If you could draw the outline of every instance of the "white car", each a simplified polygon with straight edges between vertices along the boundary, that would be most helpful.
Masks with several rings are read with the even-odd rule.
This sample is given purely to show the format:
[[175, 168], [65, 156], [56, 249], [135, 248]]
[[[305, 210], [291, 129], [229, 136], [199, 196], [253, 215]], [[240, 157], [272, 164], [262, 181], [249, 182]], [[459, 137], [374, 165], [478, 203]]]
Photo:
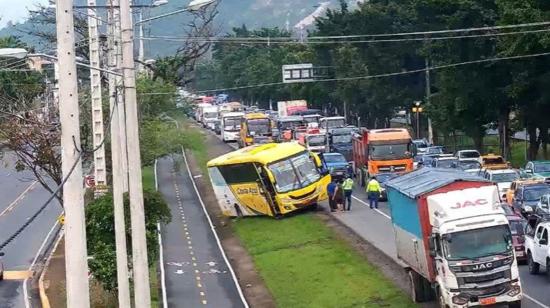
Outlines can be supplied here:
[[528, 226], [525, 238], [525, 248], [528, 260], [529, 273], [533, 275], [537, 274], [541, 265], [545, 267], [547, 276], [550, 280], [550, 259], [549, 233], [550, 231], [550, 222], [544, 222], [544, 221], [533, 227], [530, 225]]
[[513, 182], [520, 179], [520, 175], [516, 170], [512, 169], [503, 169], [501, 170], [486, 170], [483, 176], [484, 178], [497, 184], [501, 196], [505, 196], [512, 183]]
[[476, 150], [460, 150], [462, 151], [457, 151], [455, 155], [456, 158], [461, 161], [466, 160], [473, 160], [477, 161], [481, 164], [483, 163], [482, 160], [480, 153]]

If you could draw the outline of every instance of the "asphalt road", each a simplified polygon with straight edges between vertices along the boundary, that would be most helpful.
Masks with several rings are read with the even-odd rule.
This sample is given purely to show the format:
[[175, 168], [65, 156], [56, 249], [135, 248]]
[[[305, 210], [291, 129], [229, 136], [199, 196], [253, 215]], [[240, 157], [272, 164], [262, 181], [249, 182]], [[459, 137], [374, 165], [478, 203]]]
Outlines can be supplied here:
[[[371, 210], [368, 206], [367, 196], [363, 189], [354, 189], [354, 199], [352, 202], [352, 212], [336, 213], [333, 215], [360, 236], [374, 245], [397, 263], [402, 264], [397, 258], [394, 242], [394, 234], [391, 222], [389, 209], [386, 202], [379, 203], [379, 211]], [[520, 276], [525, 296], [523, 303], [523, 308], [550, 308], [550, 284], [546, 279], [543, 273], [536, 276], [530, 275], [526, 265], [520, 265]]]
[[[44, 242], [49, 243], [51, 239], [45, 240], [61, 212], [61, 208], [55, 200], [21, 233], [2, 251], [6, 254], [2, 260], [6, 271], [5, 280], [0, 282], [0, 304], [1, 308], [16, 307], [25, 307], [25, 301], [23, 287], [24, 279], [30, 275], [30, 268], [37, 255], [42, 254]], [[50, 195], [40, 184], [34, 182], [34, 177], [31, 172], [16, 172], [13, 167], [13, 157], [7, 153], [0, 165], [0, 243], [2, 243], [33, 215]]]
[[157, 171], [159, 190], [169, 205], [172, 215], [172, 222], [162, 228], [162, 236], [166, 289], [168, 307], [244, 307], [235, 282], [217, 244], [212, 230], [194, 189], [181, 154], [160, 159], [157, 164]]

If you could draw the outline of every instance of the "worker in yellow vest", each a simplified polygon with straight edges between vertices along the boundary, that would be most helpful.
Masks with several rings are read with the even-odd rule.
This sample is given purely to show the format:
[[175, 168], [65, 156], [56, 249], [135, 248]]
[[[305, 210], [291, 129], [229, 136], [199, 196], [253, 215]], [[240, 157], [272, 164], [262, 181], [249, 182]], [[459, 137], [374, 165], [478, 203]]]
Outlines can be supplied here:
[[378, 201], [381, 194], [381, 187], [375, 176], [374, 175], [368, 183], [367, 188], [367, 192], [370, 205], [370, 208], [373, 209], [375, 208], [378, 209]]
[[354, 182], [352, 178], [348, 175], [344, 181], [342, 185], [343, 190], [345, 199], [344, 204], [343, 210], [346, 211], [351, 211], [352, 194]]

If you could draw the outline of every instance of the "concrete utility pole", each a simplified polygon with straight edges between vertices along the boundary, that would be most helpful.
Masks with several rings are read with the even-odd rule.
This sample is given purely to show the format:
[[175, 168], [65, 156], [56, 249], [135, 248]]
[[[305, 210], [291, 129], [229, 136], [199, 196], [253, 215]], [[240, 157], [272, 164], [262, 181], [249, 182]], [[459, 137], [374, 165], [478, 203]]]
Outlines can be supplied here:
[[[111, 142], [112, 164], [112, 184], [114, 213], [117, 272], [118, 292], [118, 302], [120, 308], [131, 308], [128, 268], [125, 219], [123, 198], [124, 188], [124, 177], [128, 178], [123, 169], [122, 162], [128, 159], [122, 155], [122, 147], [126, 144], [121, 142], [120, 126], [125, 126], [125, 123], [120, 121], [119, 111], [121, 112], [117, 103], [118, 94], [117, 91], [117, 77], [109, 73], [109, 104], [112, 111], [111, 118]], [[108, 19], [109, 23], [108, 30], [108, 64], [110, 70], [117, 70], [121, 64], [117, 62], [118, 44], [119, 40], [114, 38], [121, 34], [115, 31], [115, 10], [118, 10], [118, 0], [114, 0], [111, 7], [108, 12]]]
[[[127, 193], [129, 189], [128, 178], [128, 166], [127, 145], [126, 122], [124, 91], [122, 90], [123, 82], [123, 78], [119, 76], [116, 76], [116, 83], [117, 105], [119, 124], [121, 148], [120, 147], [120, 152], [122, 159], [121, 163], [123, 174], [123, 191]], [[113, 14], [114, 22], [114, 31], [117, 35], [114, 36], [114, 43], [116, 47], [115, 52], [115, 56], [118, 69], [122, 70], [122, 47], [120, 33], [121, 33], [120, 12], [120, 8], [114, 10]], [[114, 7], [119, 7], [120, 3], [120, 0], [113, 0], [112, 2]]]
[[[102, 96], [101, 73], [96, 70], [90, 70], [91, 97], [92, 117], [92, 135], [93, 145], [96, 150], [93, 154], [94, 156], [94, 174], [96, 186], [96, 196], [105, 193], [106, 184], [106, 170], [105, 151], [103, 143], [104, 137], [104, 129], [102, 103]], [[100, 67], [100, 51], [98, 23], [97, 13], [95, 8], [96, 4], [96, 0], [88, 0], [88, 18], [90, 65], [94, 67]]]
[[143, 41], [144, 34], [143, 23], [140, 22], [143, 18], [143, 13], [141, 9], [140, 9], [138, 13], [138, 19], [139, 19], [137, 24], [139, 28], [139, 37], [138, 42], [139, 40], [138, 58], [139, 62], [138, 66], [139, 70], [137, 71], [142, 71], [144, 68], [143, 64], [145, 60], [144, 49], [144, 39]]
[[[62, 171], [63, 177], [67, 179], [63, 187], [63, 200], [65, 211], [65, 250], [66, 272], [66, 295], [68, 308], [90, 308], [87, 255], [83, 191], [82, 182], [82, 165], [80, 159], [80, 137], [79, 114], [78, 89], [75, 53], [75, 42], [72, 0], [57, 0], [56, 10], [57, 52], [59, 64], [59, 106], [61, 129]], [[74, 170], [70, 171], [74, 165]]]
[[132, 15], [130, 9], [130, 0], [120, 0], [120, 12], [122, 43], [122, 63], [124, 83], [126, 107], [126, 122], [129, 186], [130, 203], [132, 234], [132, 246], [134, 278], [134, 293], [135, 303], [137, 308], [146, 308], [150, 307], [150, 293], [147, 249], [145, 233], [145, 223], [143, 197], [140, 149], [138, 125], [138, 114], [135, 79], [133, 32]]

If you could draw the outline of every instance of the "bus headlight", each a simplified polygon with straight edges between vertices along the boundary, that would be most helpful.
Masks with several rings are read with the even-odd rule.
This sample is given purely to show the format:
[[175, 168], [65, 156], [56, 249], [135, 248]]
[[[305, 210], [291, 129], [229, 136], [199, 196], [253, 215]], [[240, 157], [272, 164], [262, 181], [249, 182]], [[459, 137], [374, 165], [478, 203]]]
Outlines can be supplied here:
[[511, 289], [510, 290], [507, 294], [508, 296], [513, 297], [514, 297], [521, 293], [521, 287], [518, 285], [512, 285]]
[[464, 305], [468, 303], [469, 299], [466, 295], [460, 294], [453, 297], [452, 298], [452, 302], [455, 304], [460, 305]]

